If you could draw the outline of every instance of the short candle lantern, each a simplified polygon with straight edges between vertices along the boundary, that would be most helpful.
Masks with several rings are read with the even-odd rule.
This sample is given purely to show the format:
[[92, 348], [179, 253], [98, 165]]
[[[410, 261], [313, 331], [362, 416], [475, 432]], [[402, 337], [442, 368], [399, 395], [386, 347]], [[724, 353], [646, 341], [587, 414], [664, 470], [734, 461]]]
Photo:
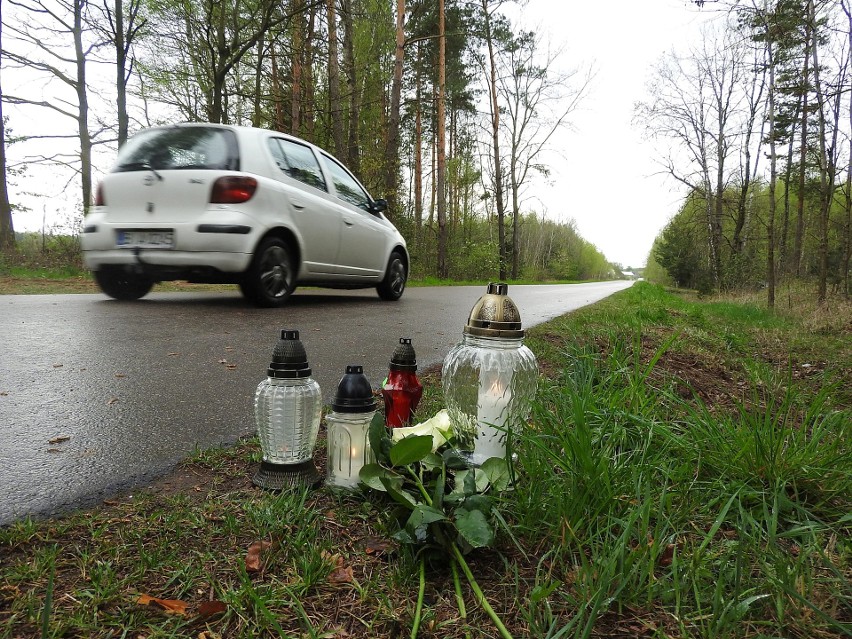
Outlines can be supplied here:
[[509, 285], [502, 283], [490, 283], [485, 294], [475, 304], [464, 329], [462, 341], [449, 352], [442, 366], [442, 381], [445, 400], [461, 453], [474, 465], [480, 465], [492, 457], [507, 458], [507, 444], [510, 437], [518, 432], [528, 415], [537, 385], [538, 369], [535, 356], [523, 343], [524, 333], [518, 308], [507, 294]]
[[416, 375], [417, 365], [416, 354], [409, 338], [400, 338], [399, 343], [393, 353], [390, 363], [388, 376], [382, 388], [385, 413], [385, 425], [390, 428], [396, 428], [410, 425], [413, 414], [422, 397], [423, 387]]
[[353, 488], [359, 484], [359, 473], [362, 467], [375, 460], [369, 442], [369, 427], [376, 410], [376, 402], [370, 382], [364, 374], [362, 366], [351, 365], [346, 367], [346, 372], [339, 382], [332, 404], [332, 411], [326, 417], [328, 433], [328, 471], [327, 484], [338, 487]]
[[322, 401], [320, 386], [311, 376], [305, 349], [299, 338], [298, 330], [281, 330], [280, 339], [274, 349], [266, 380], [261, 381], [256, 390], [254, 406], [255, 420], [263, 453], [263, 461], [252, 482], [265, 489], [280, 490], [287, 486], [317, 484], [321, 478], [313, 462], [313, 453], [320, 424]]

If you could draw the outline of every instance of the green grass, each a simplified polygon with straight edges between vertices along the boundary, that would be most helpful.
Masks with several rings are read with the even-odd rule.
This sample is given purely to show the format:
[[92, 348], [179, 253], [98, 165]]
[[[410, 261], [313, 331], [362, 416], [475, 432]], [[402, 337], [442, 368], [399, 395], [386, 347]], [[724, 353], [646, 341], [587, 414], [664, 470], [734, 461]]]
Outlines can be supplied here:
[[[600, 637], [699, 638], [840, 637], [852, 634], [852, 498], [852, 370], [845, 307], [819, 320], [820, 333], [810, 332], [814, 316], [767, 311], [758, 301], [693, 301], [641, 283], [598, 304], [531, 330], [527, 340], [544, 371], [528, 427], [517, 448], [519, 481], [500, 503], [511, 533], [499, 532], [497, 550], [477, 551], [467, 557], [484, 594], [515, 637], [570, 638]], [[267, 494], [249, 484], [260, 455], [256, 440], [227, 449], [199, 451], [179, 469], [186, 481], [170, 491], [152, 490], [94, 510], [43, 523], [24, 520], [0, 529], [0, 637], [199, 637], [408, 637], [417, 601], [418, 560], [388, 539], [385, 525], [392, 505], [328, 489]], [[462, 616], [446, 561], [427, 564], [425, 610], [418, 637], [495, 637], [497, 631], [466, 590]], [[139, 594], [188, 601], [193, 612], [204, 600], [222, 601], [226, 611], [210, 617], [172, 615], [136, 603]], [[420, 414], [428, 417], [441, 407], [440, 379], [430, 373]], [[246, 572], [247, 548], [258, 540], [270, 541], [258, 572]]]

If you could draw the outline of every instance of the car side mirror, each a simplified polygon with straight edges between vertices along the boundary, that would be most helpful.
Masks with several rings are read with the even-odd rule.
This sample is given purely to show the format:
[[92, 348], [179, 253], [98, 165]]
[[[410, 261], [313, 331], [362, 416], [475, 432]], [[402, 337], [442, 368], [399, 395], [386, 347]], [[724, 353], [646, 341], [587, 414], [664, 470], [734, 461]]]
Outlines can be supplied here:
[[371, 213], [379, 213], [384, 212], [387, 208], [387, 200], [382, 198], [378, 199], [370, 202], [369, 209]]

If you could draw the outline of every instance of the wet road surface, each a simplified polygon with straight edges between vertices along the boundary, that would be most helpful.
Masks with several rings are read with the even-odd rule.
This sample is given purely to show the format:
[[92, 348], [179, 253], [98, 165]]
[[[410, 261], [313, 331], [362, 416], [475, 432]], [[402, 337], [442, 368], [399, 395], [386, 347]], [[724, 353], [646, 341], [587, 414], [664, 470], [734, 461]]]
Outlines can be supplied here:
[[[250, 308], [237, 293], [159, 293], [137, 302], [118, 302], [99, 295], [0, 296], [0, 526], [29, 514], [47, 516], [94, 503], [168, 472], [180, 459], [199, 449], [229, 443], [254, 432], [252, 412], [254, 389], [263, 378], [281, 327], [298, 329], [327, 404], [347, 364], [361, 364], [375, 389], [386, 375], [388, 362], [399, 337], [411, 336], [421, 370], [438, 363], [458, 340], [473, 304], [486, 289], [482, 287], [409, 288], [399, 303], [380, 302], [374, 291], [298, 290], [283, 309]], [[629, 281], [596, 284], [510, 287], [509, 293], [519, 309], [526, 328], [598, 300], [630, 285]]]

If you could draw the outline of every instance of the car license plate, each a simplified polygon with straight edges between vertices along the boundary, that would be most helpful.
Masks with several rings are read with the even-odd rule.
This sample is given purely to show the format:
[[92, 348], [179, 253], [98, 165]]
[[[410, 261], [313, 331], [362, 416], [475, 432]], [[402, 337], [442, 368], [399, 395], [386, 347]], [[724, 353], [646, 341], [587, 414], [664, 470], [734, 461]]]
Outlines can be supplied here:
[[169, 249], [174, 247], [174, 229], [159, 229], [157, 230], [117, 230], [117, 236], [116, 243], [119, 248], [130, 248]]

